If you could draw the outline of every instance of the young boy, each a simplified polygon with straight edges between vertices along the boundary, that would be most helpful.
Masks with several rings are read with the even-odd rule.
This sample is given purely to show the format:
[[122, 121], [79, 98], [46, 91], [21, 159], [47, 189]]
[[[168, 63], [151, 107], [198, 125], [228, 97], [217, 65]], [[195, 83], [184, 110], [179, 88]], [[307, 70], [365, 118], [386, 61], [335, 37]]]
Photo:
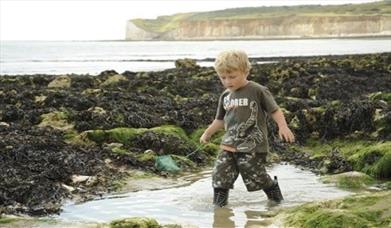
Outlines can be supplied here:
[[235, 181], [240, 173], [248, 191], [264, 190], [269, 200], [280, 202], [283, 198], [276, 177], [273, 181], [266, 172], [265, 168], [266, 156], [269, 150], [268, 143], [266, 119], [268, 113], [278, 125], [280, 138], [288, 142], [294, 142], [294, 135], [288, 127], [284, 116], [267, 88], [255, 82], [247, 80], [251, 65], [245, 52], [241, 51], [227, 51], [219, 54], [215, 61], [215, 69], [223, 85], [226, 89], [220, 96], [217, 112], [215, 119], [202, 135], [200, 139], [200, 143], [207, 143], [211, 136], [220, 129], [225, 128], [225, 132], [220, 146], [221, 150], [215, 163], [212, 179], [214, 191], [214, 205], [218, 207], [224, 207], [228, 202], [228, 195], [229, 189], [232, 189]]

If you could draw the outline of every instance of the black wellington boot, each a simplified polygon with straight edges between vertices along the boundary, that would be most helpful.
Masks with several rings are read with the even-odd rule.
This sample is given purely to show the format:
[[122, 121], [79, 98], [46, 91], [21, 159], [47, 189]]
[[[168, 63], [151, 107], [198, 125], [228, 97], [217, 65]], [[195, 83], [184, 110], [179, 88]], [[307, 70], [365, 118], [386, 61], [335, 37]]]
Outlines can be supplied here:
[[283, 197], [278, 183], [277, 176], [274, 176], [273, 185], [271, 187], [264, 189], [263, 189], [267, 196], [269, 200], [271, 200], [278, 203], [282, 201], [283, 199]]
[[223, 207], [227, 205], [228, 201], [229, 189], [218, 188], [214, 188], [214, 195], [213, 204], [217, 207]]

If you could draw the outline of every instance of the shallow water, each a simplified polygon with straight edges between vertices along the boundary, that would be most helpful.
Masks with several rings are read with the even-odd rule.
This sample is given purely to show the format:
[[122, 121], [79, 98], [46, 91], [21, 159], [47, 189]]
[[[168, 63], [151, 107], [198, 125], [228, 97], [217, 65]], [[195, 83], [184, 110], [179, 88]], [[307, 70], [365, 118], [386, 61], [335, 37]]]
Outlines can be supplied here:
[[188, 225], [195, 225], [195, 227], [246, 227], [268, 225], [267, 214], [280, 207], [287, 207], [313, 201], [343, 197], [352, 193], [337, 188], [332, 185], [322, 183], [318, 176], [307, 170], [303, 170], [292, 165], [278, 164], [268, 168], [269, 175], [278, 175], [280, 187], [285, 199], [281, 205], [277, 206], [269, 204], [264, 193], [260, 191], [254, 192], [247, 192], [240, 176], [235, 184], [235, 188], [230, 193], [228, 208], [215, 210], [212, 205], [211, 170], [186, 177], [191, 183], [179, 187], [157, 190], [132, 192], [119, 195], [113, 195], [100, 199], [78, 204], [69, 204], [64, 206], [64, 211], [56, 218], [66, 222], [82, 221], [87, 222], [108, 222], [112, 220], [128, 217], [143, 216], [154, 218], [163, 224], [172, 223]]

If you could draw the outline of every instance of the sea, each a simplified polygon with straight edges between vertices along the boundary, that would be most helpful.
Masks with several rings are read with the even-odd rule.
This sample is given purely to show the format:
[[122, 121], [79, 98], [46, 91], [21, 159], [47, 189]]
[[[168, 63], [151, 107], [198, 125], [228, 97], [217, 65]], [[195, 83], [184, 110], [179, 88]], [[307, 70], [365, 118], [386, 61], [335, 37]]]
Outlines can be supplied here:
[[195, 58], [200, 66], [213, 66], [213, 60], [220, 51], [232, 49], [240, 49], [246, 51], [250, 57], [278, 57], [301, 56], [337, 55], [391, 52], [391, 37], [383, 37], [381, 38], [355, 38], [333, 39], [297, 39], [226, 41], [0, 41], [0, 75], [19, 75], [42, 74], [58, 75], [63, 74], [80, 74], [97, 75], [104, 70], [114, 70], [119, 73], [126, 71], [158, 71], [175, 67], [175, 60], [182, 58]]

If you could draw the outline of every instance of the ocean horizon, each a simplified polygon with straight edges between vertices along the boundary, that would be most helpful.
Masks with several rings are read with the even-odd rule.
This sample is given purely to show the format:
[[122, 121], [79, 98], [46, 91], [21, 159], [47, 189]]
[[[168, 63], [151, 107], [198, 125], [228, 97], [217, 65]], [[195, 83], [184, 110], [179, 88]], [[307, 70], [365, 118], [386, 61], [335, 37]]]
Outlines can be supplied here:
[[391, 52], [391, 40], [387, 37], [375, 37], [377, 38], [307, 39], [282, 39], [219, 41], [107, 41], [103, 40], [93, 41], [0, 41], [0, 75], [15, 75], [48, 74], [54, 75], [63, 74], [83, 74], [96, 75], [105, 70], [114, 70], [118, 72], [131, 71], [158, 71], [175, 67], [175, 59], [188, 58], [196, 59], [200, 66], [212, 66], [214, 57], [221, 51], [231, 49], [241, 49], [247, 52], [250, 58], [262, 58], [306, 56], [361, 54]]

